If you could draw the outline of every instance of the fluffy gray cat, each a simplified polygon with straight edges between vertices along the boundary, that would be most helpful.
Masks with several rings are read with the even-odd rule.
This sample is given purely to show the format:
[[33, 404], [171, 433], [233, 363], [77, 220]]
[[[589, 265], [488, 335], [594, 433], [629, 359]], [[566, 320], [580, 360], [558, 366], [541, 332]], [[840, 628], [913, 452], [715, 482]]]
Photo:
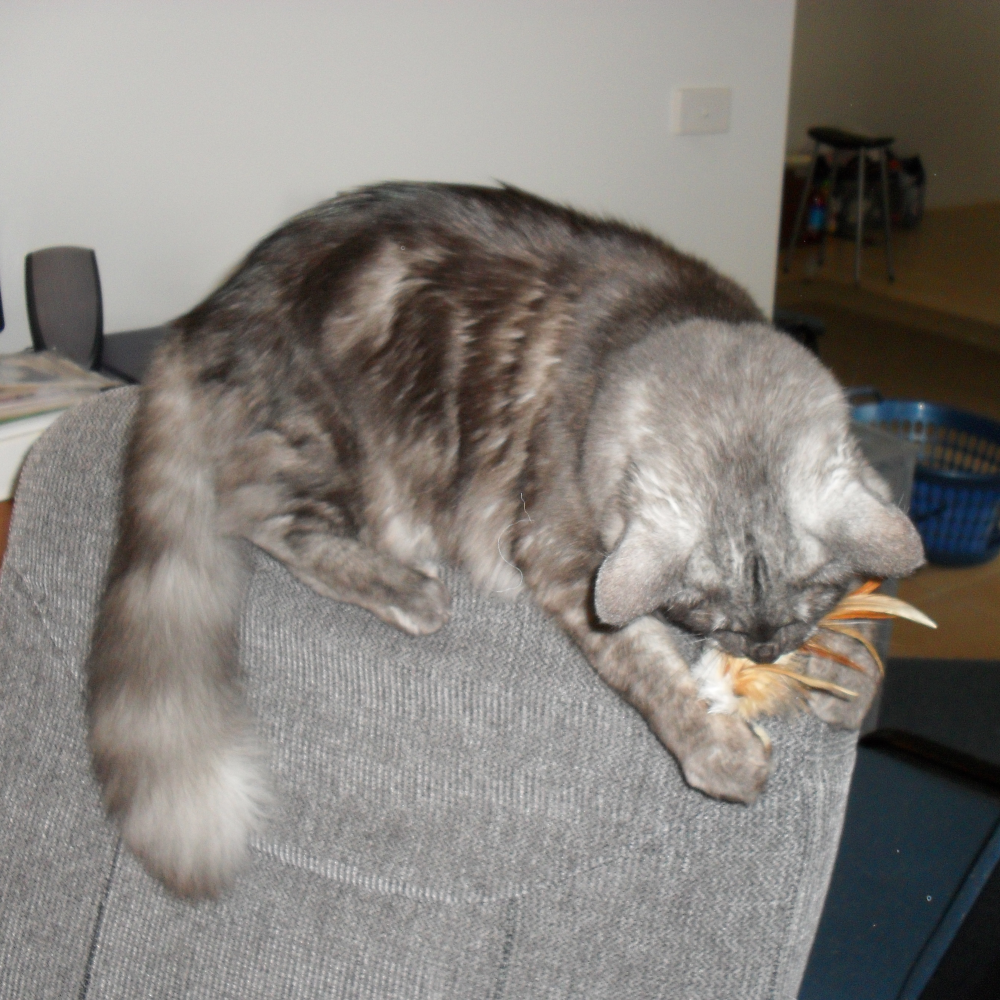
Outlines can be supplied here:
[[718, 710], [723, 679], [692, 670], [705, 644], [765, 663], [799, 646], [838, 600], [861, 579], [908, 574], [923, 561], [919, 537], [853, 443], [841, 390], [823, 366], [793, 340], [767, 325], [747, 294], [713, 270], [641, 231], [562, 208], [513, 189], [388, 183], [346, 194], [294, 219], [260, 244], [218, 291], [180, 320], [152, 363], [126, 460], [121, 527], [87, 665], [91, 750], [106, 804], [134, 853], [173, 890], [189, 897], [216, 893], [231, 880], [266, 809], [268, 780], [237, 685], [237, 620], [247, 572], [240, 539], [250, 539], [322, 595], [359, 605], [406, 633], [427, 634], [448, 622], [450, 597], [434, 569], [444, 559], [465, 568], [483, 589], [514, 594], [522, 587], [573, 637], [599, 675], [637, 709], [678, 761], [689, 784], [713, 796], [749, 803], [769, 775], [769, 750], [740, 718]]

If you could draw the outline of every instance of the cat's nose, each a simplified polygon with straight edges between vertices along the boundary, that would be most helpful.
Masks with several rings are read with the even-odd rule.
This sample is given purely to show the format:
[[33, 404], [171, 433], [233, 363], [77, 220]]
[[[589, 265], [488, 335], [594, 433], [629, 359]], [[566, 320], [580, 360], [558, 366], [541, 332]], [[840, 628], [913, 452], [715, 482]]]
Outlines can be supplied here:
[[776, 637], [778, 630], [769, 624], [760, 623], [751, 632], [749, 636], [750, 644], [750, 658], [759, 663], [770, 663], [775, 661], [781, 653], [781, 647]]
[[778, 643], [772, 641], [752, 645], [750, 653], [750, 658], [757, 663], [772, 663], [780, 656], [780, 647]]

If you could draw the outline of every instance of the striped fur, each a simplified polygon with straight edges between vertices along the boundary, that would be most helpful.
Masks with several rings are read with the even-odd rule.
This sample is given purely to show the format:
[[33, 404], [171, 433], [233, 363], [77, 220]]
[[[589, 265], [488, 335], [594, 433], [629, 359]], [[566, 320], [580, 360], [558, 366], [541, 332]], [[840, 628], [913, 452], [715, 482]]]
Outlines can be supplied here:
[[600, 675], [642, 713], [694, 787], [721, 798], [751, 802], [769, 773], [768, 751], [739, 718], [709, 711], [690, 666], [706, 641], [734, 653], [770, 659], [799, 644], [857, 577], [906, 573], [922, 560], [919, 540], [849, 439], [846, 408], [833, 378], [802, 347], [767, 326], [746, 293], [708, 267], [638, 230], [575, 213], [510, 188], [391, 184], [348, 193], [294, 219], [260, 244], [217, 292], [181, 320], [154, 360], [128, 454], [121, 530], [88, 664], [91, 749], [108, 808], [137, 856], [174, 891], [192, 896], [216, 893], [239, 871], [247, 838], [267, 817], [268, 781], [238, 689], [236, 634], [245, 577], [241, 539], [260, 545], [321, 594], [358, 605], [410, 634], [430, 633], [448, 621], [450, 599], [435, 570], [444, 559], [464, 567], [482, 588], [507, 596], [526, 588], [576, 641]]

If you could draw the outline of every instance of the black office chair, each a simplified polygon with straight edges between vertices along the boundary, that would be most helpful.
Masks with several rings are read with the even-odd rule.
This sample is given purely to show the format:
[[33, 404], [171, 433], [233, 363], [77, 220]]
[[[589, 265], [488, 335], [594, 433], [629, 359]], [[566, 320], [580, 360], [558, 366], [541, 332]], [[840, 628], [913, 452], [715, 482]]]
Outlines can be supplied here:
[[25, 259], [25, 275], [27, 306], [32, 341], [36, 350], [54, 348], [85, 368], [96, 367], [100, 362], [103, 337], [103, 315], [100, 283], [95, 252], [81, 247], [61, 246], [30, 252]]
[[[839, 168], [839, 154], [843, 152], [856, 153], [858, 161], [856, 241], [854, 272], [855, 284], [860, 283], [860, 266], [863, 241], [865, 172], [868, 150], [876, 152], [880, 161], [882, 197], [882, 213], [885, 231], [885, 243], [888, 279], [891, 283], [894, 279], [891, 244], [887, 149], [894, 141], [893, 137], [868, 137], [830, 127], [812, 127], [807, 132], [815, 142], [807, 180], [800, 201], [790, 242], [785, 251], [784, 272], [789, 272], [791, 253], [798, 240], [821, 146], [828, 146], [832, 151], [832, 164], [831, 191], [835, 189]], [[821, 233], [817, 260], [819, 265], [823, 264], [825, 233]]]
[[32, 341], [36, 350], [55, 348], [85, 368], [99, 369], [132, 382], [141, 382], [154, 348], [167, 332], [163, 326], [107, 335], [103, 334], [103, 312], [100, 280], [95, 251], [87, 248], [64, 246], [33, 251], [25, 257], [25, 275], [27, 303]]

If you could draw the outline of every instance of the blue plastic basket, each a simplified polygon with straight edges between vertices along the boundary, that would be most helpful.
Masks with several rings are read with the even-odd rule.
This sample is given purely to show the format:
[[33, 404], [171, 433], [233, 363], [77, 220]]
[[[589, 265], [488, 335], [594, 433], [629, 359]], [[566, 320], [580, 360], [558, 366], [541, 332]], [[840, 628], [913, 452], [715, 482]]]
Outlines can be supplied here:
[[860, 422], [877, 425], [886, 431], [917, 444], [919, 452], [909, 513], [922, 537], [929, 562], [955, 566], [985, 563], [1000, 553], [1000, 422], [942, 405], [900, 400], [886, 400], [853, 407], [853, 418]]

